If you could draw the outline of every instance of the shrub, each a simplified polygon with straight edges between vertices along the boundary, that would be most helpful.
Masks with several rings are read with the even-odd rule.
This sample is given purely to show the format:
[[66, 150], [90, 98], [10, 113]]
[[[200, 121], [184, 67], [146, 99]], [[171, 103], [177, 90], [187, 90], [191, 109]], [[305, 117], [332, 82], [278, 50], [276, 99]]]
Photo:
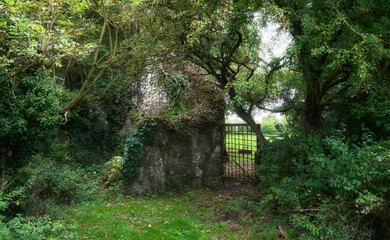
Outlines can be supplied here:
[[53, 239], [78, 239], [77, 235], [73, 231], [73, 226], [69, 225], [65, 222], [60, 220], [54, 220], [48, 216], [42, 217], [24, 217], [19, 215], [9, 221], [5, 222], [5, 221], [0, 222], [0, 239], [27, 239], [32, 240]]
[[107, 161], [114, 153], [119, 142], [119, 138], [118, 134], [120, 125], [119, 120], [119, 112], [116, 105], [110, 105], [100, 102], [96, 102], [81, 106], [73, 111], [68, 122], [63, 129], [64, 134], [69, 141], [69, 151], [72, 161], [83, 166], [89, 166], [95, 164], [101, 164]]
[[8, 81], [0, 85], [0, 153], [7, 153], [6, 157], [13, 160], [6, 163], [8, 166], [1, 166], [4, 168], [10, 166], [16, 168], [22, 165], [24, 159], [30, 159], [32, 150], [36, 150], [45, 146], [48, 141], [54, 139], [58, 123], [61, 121], [61, 117], [58, 113], [59, 107], [59, 100], [62, 93], [61, 89], [45, 71], [37, 71], [33, 73], [20, 76], [17, 81]]
[[301, 230], [302, 236], [308, 239], [346, 239], [347, 237], [364, 238], [371, 234], [369, 223], [373, 216], [384, 217], [389, 198], [390, 168], [388, 164], [390, 160], [390, 150], [387, 142], [374, 143], [372, 137], [367, 131], [361, 139], [344, 137], [342, 131], [335, 131], [330, 137], [324, 138], [319, 134], [305, 135], [301, 134], [284, 140], [276, 141], [268, 145], [264, 151], [262, 163], [257, 167], [256, 172], [261, 181], [266, 195], [262, 203], [278, 210], [278, 212], [285, 213], [293, 210], [294, 214], [289, 214], [295, 228]]
[[96, 173], [86, 171], [86, 170], [79, 167], [63, 163], [59, 163], [49, 159], [45, 158], [40, 155], [36, 155], [33, 161], [27, 166], [19, 171], [29, 176], [28, 184], [28, 198], [30, 211], [39, 212], [46, 209], [48, 204], [66, 204], [92, 200], [96, 199], [99, 191], [99, 187]]
[[273, 134], [277, 133], [274, 123], [263, 123], [262, 125], [261, 123], [262, 132], [265, 134]]
[[[29, 216], [25, 216], [18, 214], [15, 216], [5, 216], [0, 213], [0, 239], [30, 239], [34, 240], [49, 239], [77, 239], [77, 235], [73, 234], [74, 225], [61, 220], [52, 219], [50, 216], [37, 217]], [[9, 210], [11, 205], [19, 205], [25, 194], [25, 188], [17, 188], [6, 193], [3, 191], [0, 192], [0, 211], [3, 213]]]
[[106, 187], [117, 185], [121, 184], [123, 179], [122, 173], [123, 167], [123, 158], [119, 156], [115, 156], [109, 161], [105, 164], [103, 168], [101, 173], [100, 180], [103, 186]]

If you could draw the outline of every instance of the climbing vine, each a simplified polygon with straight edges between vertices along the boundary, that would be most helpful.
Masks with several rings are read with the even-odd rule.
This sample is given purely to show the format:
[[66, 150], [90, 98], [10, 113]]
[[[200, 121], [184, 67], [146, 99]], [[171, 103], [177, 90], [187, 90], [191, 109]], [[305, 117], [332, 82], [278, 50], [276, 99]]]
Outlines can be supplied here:
[[200, 73], [200, 69], [194, 66], [188, 64], [184, 66], [180, 66], [177, 70], [170, 74], [167, 74], [158, 78], [159, 84], [163, 86], [167, 93], [169, 109], [165, 114], [164, 118], [174, 125], [183, 125], [183, 127], [198, 126], [201, 124], [209, 125], [219, 121], [225, 110], [225, 103], [222, 91], [217, 88], [215, 84], [211, 79]]
[[132, 184], [139, 175], [141, 166], [144, 159], [144, 153], [143, 151], [144, 147], [152, 144], [155, 138], [153, 133], [155, 128], [157, 124], [155, 120], [151, 118], [145, 118], [141, 119], [140, 123], [134, 131], [129, 134], [126, 140], [124, 151], [124, 164], [122, 172], [123, 177], [126, 184]]
[[168, 103], [169, 107], [173, 112], [175, 114], [179, 114], [184, 111], [185, 105], [183, 102], [188, 94], [189, 86], [189, 82], [187, 78], [183, 75], [179, 73], [175, 73], [170, 76], [171, 77], [166, 77], [164, 82], [166, 93], [167, 91], [168, 99]]

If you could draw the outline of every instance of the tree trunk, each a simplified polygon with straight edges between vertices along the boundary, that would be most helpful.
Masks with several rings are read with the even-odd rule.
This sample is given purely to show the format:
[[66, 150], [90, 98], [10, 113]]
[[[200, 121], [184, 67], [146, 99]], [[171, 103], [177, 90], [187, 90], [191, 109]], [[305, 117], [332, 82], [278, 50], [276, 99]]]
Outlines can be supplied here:
[[5, 178], [4, 180], [5, 175], [7, 159], [7, 152], [5, 152], [0, 154], [0, 159], [3, 166], [3, 168], [0, 173], [1, 184], [0, 188], [0, 192], [3, 192], [5, 187]]
[[268, 142], [264, 136], [261, 130], [260, 125], [256, 123], [250, 113], [247, 111], [241, 106], [236, 103], [233, 103], [233, 104], [236, 114], [248, 124], [254, 132], [257, 138], [257, 141], [261, 143], [266, 143]]
[[314, 77], [312, 73], [308, 73], [306, 77], [306, 81], [308, 85], [306, 94], [305, 98], [304, 121], [304, 125], [307, 130], [318, 130], [323, 127], [321, 118], [324, 107], [321, 103], [320, 89], [320, 85], [319, 80]]
[[[236, 114], [248, 124], [254, 132], [257, 138], [257, 147], [258, 151], [256, 151], [255, 156], [255, 165], [259, 165], [261, 161], [261, 151], [259, 151], [259, 150], [263, 144], [264, 145], [268, 143], [268, 142], [263, 134], [261, 130], [260, 124], [257, 124], [254, 120], [250, 112], [247, 111], [241, 106], [236, 103], [233, 103], [233, 104]], [[258, 184], [260, 179], [256, 176], [254, 176], [255, 183]]]

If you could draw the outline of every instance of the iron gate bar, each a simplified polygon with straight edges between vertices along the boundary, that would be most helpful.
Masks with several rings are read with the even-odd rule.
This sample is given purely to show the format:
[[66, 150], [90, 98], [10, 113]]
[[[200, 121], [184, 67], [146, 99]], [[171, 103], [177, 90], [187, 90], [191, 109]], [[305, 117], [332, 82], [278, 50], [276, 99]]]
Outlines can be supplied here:
[[235, 179], [242, 181], [254, 181], [254, 167], [255, 155], [257, 148], [257, 139], [255, 134], [252, 130], [248, 124], [225, 124], [223, 142], [223, 148], [224, 152], [222, 162], [224, 169], [223, 173], [225, 178]]

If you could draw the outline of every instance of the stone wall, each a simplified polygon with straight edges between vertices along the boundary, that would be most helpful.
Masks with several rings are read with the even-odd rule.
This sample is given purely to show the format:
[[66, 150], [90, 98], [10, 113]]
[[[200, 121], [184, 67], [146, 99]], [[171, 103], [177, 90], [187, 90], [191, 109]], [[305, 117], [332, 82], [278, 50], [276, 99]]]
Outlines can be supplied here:
[[157, 73], [150, 73], [143, 77], [142, 81], [138, 82], [132, 86], [132, 90], [133, 94], [132, 100], [133, 104], [136, 108], [136, 110], [140, 116], [157, 116], [166, 110], [168, 105], [168, 97], [166, 92], [163, 88], [159, 87], [156, 81]]
[[156, 143], [150, 146], [144, 148], [145, 158], [140, 170], [140, 175], [133, 185], [133, 191], [139, 194], [143, 194], [160, 190], [166, 186], [174, 187], [182, 184], [189, 185], [205, 184], [213, 182], [220, 181], [222, 176], [221, 151], [223, 117], [220, 123], [212, 126], [204, 128], [200, 127], [192, 130], [191, 134], [177, 134], [172, 131], [160, 130], [156, 133]]
[[[155, 130], [155, 142], [144, 148], [144, 159], [140, 168], [140, 174], [137, 180], [132, 185], [133, 191], [139, 194], [158, 191], [167, 186], [205, 184], [216, 181], [221, 181], [222, 175], [221, 153], [222, 139], [222, 130], [224, 122], [224, 100], [222, 92], [216, 88], [215, 84], [196, 69], [188, 68], [180, 72], [188, 77], [190, 91], [186, 97], [186, 110], [184, 114], [162, 122]], [[132, 107], [139, 117], [145, 116], [157, 119], [163, 119], [168, 107], [169, 97], [165, 89], [156, 83], [157, 73], [149, 73], [143, 77], [143, 81], [135, 82], [130, 89]], [[137, 126], [137, 120], [133, 121], [133, 116], [128, 115], [121, 131], [123, 135], [135, 130]], [[182, 121], [185, 131], [177, 130], [167, 130], [172, 128], [168, 127], [170, 121]]]
[[[166, 111], [168, 107], [168, 96], [165, 90], [157, 84], [156, 79], [157, 73], [148, 73], [139, 80], [141, 81], [136, 81], [130, 86], [128, 91], [131, 96], [131, 105], [139, 117], [147, 116], [150, 117], [154, 117], [158, 116]], [[131, 115], [127, 115], [124, 120], [124, 123], [120, 131], [122, 135], [126, 135], [129, 131], [133, 130], [136, 124], [133, 120]]]

